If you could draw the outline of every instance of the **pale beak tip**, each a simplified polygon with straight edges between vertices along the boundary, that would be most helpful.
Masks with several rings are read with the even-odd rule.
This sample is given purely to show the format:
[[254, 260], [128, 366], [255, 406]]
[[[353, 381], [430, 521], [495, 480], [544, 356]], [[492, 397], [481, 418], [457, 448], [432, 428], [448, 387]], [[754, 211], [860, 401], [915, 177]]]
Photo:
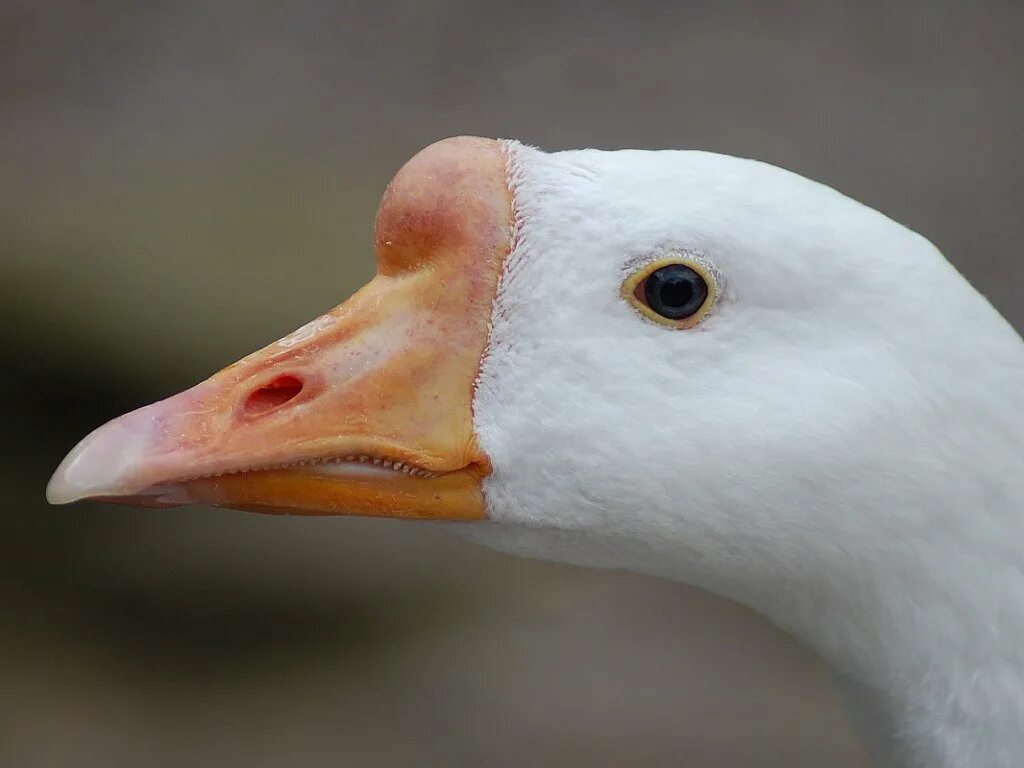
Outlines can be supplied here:
[[87, 494], [83, 490], [68, 483], [64, 473], [62, 464], [54, 474], [49, 481], [46, 488], [46, 499], [49, 504], [54, 505], [62, 505], [71, 503], [85, 498]]
[[94, 438], [100, 430], [97, 430], [78, 443], [59, 465], [48, 482], [46, 489], [46, 498], [49, 503], [55, 505], [69, 504], [101, 493], [112, 485], [113, 473], [109, 464], [105, 466], [98, 462], [93, 450]]
[[126, 483], [141, 455], [149, 433], [133, 413], [99, 427], [80, 441], [67, 455], [57, 468], [47, 484], [46, 497], [49, 504], [61, 505], [96, 496], [118, 496], [137, 490]]

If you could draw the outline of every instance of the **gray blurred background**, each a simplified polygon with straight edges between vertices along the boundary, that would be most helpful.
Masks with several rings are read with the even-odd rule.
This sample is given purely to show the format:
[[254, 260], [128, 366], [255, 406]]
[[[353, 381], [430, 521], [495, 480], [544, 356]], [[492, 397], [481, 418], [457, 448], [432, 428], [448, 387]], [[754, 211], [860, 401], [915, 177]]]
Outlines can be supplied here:
[[1, 1], [0, 15], [0, 289], [5, 391], [0, 544], [0, 766], [164, 766], [865, 766], [822, 669], [812, 656], [749, 612], [698, 591], [625, 574], [594, 572], [512, 559], [472, 547], [429, 527], [383, 521], [272, 518], [203, 509], [142, 511], [87, 504], [51, 509], [41, 499], [48, 475], [76, 439], [111, 416], [182, 389], [339, 302], [373, 273], [369, 231], [379, 194], [403, 161], [434, 139], [461, 133], [516, 137], [545, 147], [695, 147], [760, 158], [826, 182], [926, 234], [1018, 326], [1024, 323], [1021, 250], [1024, 4], [1017, 2], [611, 3], [357, 2]]

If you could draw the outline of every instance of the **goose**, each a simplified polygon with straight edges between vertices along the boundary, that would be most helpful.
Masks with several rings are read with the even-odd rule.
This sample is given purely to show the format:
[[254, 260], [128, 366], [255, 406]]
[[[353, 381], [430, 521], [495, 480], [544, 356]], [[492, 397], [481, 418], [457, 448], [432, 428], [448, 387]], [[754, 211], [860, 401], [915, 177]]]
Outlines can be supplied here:
[[828, 187], [766, 163], [698, 151], [577, 150], [547, 153], [517, 141], [459, 137], [432, 144], [404, 165], [385, 190], [373, 227], [378, 275], [340, 306], [188, 390], [115, 419], [86, 436], [59, 465], [46, 490], [51, 504], [89, 498], [153, 508], [203, 504], [267, 513], [388, 516], [443, 524], [471, 540], [518, 555], [641, 572], [701, 587], [753, 608], [812, 648], [825, 661], [856, 730], [878, 766], [994, 768], [1024, 763], [1024, 345], [1016, 332], [924, 237]]

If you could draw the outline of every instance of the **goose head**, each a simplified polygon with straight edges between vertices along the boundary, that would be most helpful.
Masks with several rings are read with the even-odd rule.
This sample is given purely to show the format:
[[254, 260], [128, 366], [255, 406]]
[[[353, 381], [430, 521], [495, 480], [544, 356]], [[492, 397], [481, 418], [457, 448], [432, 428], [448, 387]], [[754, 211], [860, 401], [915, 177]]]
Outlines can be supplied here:
[[[989, 736], [1002, 745], [1018, 744], [1024, 688], [988, 675], [990, 658], [1019, 660], [1024, 626], [1021, 528], [1024, 355], [1020, 338], [923, 237], [827, 187], [765, 163], [696, 151], [572, 151], [547, 154], [516, 142], [461, 137], [434, 144], [409, 161], [385, 191], [374, 227], [378, 277], [338, 308], [180, 395], [116, 419], [85, 438], [58, 467], [47, 493], [56, 504], [86, 498], [162, 506], [202, 503], [266, 512], [378, 515], [459, 522], [454, 531], [516, 554], [652, 573], [708, 588], [759, 610], [815, 647], [845, 683], [880, 756], [908, 753], [932, 766], [981, 753]], [[999, 714], [983, 722], [978, 713], [999, 704]], [[965, 704], [959, 676], [972, 681]]]

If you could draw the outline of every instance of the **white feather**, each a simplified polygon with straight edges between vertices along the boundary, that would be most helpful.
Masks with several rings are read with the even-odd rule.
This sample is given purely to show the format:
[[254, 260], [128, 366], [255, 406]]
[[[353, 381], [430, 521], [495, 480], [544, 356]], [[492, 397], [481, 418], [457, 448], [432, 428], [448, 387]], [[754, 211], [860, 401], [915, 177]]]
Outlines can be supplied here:
[[[710, 589], [759, 610], [815, 648], [835, 672], [880, 765], [983, 767], [1019, 765], [1024, 751], [1024, 346], [1017, 334], [924, 238], [832, 189], [763, 163], [698, 152], [578, 151], [546, 154], [511, 141], [507, 145], [516, 216], [513, 249], [502, 279], [474, 405], [476, 431], [495, 468], [484, 487], [491, 522], [456, 528], [482, 542], [525, 555], [653, 573]], [[715, 313], [693, 330], [671, 330], [643, 319], [619, 294], [630, 265], [669, 248], [708, 259], [725, 282]]]

